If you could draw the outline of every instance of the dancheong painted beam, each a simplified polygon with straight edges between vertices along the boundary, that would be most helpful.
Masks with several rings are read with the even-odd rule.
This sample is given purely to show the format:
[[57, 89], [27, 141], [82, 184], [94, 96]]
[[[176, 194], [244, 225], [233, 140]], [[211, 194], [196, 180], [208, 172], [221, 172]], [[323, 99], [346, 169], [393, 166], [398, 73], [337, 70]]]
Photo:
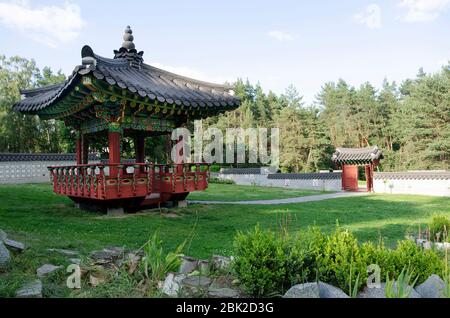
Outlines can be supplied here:
[[[23, 99], [14, 105], [14, 109], [22, 114], [37, 115], [43, 119], [55, 119], [62, 120], [77, 133], [76, 148], [77, 152], [75, 165], [60, 167], [49, 167], [55, 193], [68, 196], [81, 205], [87, 205], [113, 209], [122, 208], [136, 209], [149, 204], [157, 204], [168, 201], [179, 201], [185, 199], [189, 192], [206, 189], [208, 185], [209, 165], [202, 163], [186, 164], [178, 161], [161, 165], [146, 162], [144, 144], [147, 137], [170, 134], [174, 128], [183, 127], [193, 120], [204, 118], [237, 108], [240, 104], [231, 87], [201, 81], [174, 74], [154, 67], [144, 63], [143, 52], [136, 50], [131, 28], [127, 27], [123, 36], [124, 41], [120, 49], [115, 51], [112, 59], [96, 55], [90, 46], [84, 46], [81, 51], [82, 61], [64, 83], [20, 91]], [[88, 164], [89, 142], [92, 137], [101, 134], [108, 137], [108, 161], [103, 164]], [[133, 163], [124, 163], [121, 157], [121, 141], [124, 137], [133, 137], [135, 147], [135, 159]], [[178, 140], [178, 149], [183, 141]]]

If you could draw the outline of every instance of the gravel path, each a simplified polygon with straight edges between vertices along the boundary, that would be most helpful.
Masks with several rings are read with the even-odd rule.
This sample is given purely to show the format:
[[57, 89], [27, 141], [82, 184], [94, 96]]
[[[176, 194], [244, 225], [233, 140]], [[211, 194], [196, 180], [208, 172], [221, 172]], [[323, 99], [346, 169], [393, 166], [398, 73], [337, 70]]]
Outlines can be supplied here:
[[269, 205], [286, 204], [307, 202], [318, 201], [330, 199], [343, 198], [348, 197], [368, 195], [370, 193], [364, 192], [338, 192], [336, 193], [324, 194], [290, 198], [282, 199], [263, 200], [241, 201], [209, 201], [189, 200], [188, 202], [191, 204], [228, 204], [251, 205]]

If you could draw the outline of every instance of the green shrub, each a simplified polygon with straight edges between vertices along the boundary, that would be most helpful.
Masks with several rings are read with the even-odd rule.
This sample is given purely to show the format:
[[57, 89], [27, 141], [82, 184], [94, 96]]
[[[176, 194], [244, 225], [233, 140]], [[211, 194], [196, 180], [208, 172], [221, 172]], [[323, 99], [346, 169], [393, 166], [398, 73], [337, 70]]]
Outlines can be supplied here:
[[236, 273], [246, 292], [255, 296], [266, 296], [275, 292], [279, 292], [283, 285], [286, 274], [284, 249], [282, 240], [276, 237], [274, 233], [270, 231], [263, 231], [257, 226], [253, 231], [245, 233], [238, 233], [235, 239], [235, 260], [233, 263], [233, 268]]
[[319, 253], [316, 261], [319, 269], [319, 274], [320, 280], [331, 284], [344, 290], [348, 290], [350, 286], [356, 286], [358, 290], [365, 281], [367, 276], [367, 265], [364, 261], [356, 238], [348, 231], [337, 227], [334, 233], [327, 237], [322, 252]]
[[430, 224], [429, 223], [430, 237], [431, 239], [437, 242], [443, 242], [448, 240], [448, 232], [450, 229], [450, 219], [445, 216], [441, 215], [437, 215], [432, 218], [432, 220]]

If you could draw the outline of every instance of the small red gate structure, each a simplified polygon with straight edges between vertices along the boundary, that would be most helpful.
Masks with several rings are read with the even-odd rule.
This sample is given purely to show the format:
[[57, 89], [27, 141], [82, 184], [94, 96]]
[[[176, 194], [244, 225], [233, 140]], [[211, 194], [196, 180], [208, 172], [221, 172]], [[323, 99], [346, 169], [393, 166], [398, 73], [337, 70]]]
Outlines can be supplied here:
[[[37, 115], [42, 119], [59, 119], [76, 132], [76, 164], [69, 166], [55, 166], [49, 167], [53, 182], [54, 193], [68, 196], [80, 205], [100, 206], [109, 210], [123, 212], [123, 208], [138, 208], [145, 205], [171, 201], [178, 202], [184, 200], [190, 191], [203, 190], [208, 187], [209, 167], [206, 163], [185, 163], [181, 159], [169, 164], [162, 164], [145, 163], [145, 137], [170, 135], [175, 128], [183, 127], [195, 120], [222, 113], [239, 107], [240, 102], [230, 87], [196, 80], [168, 72], [143, 63], [143, 52], [136, 51], [131, 28], [126, 28], [122, 48], [115, 50], [113, 59], [102, 57], [94, 53], [90, 46], [84, 46], [81, 51], [82, 65], [77, 66], [65, 82], [40, 88], [20, 91], [24, 98], [13, 107], [22, 114]], [[88, 163], [89, 141], [95, 136], [107, 136], [109, 159], [107, 163], [93, 164]], [[135, 156], [135, 163], [124, 163], [121, 159], [121, 140], [124, 137], [134, 138]], [[178, 154], [177, 159], [181, 157], [183, 140], [179, 139], [176, 144]]]
[[336, 165], [342, 169], [342, 189], [346, 191], [359, 191], [358, 182], [358, 166], [365, 166], [366, 185], [366, 189], [369, 193], [373, 191], [373, 176], [374, 168], [378, 165], [380, 160], [383, 159], [383, 155], [376, 145], [375, 147], [361, 148], [337, 148], [332, 158]]

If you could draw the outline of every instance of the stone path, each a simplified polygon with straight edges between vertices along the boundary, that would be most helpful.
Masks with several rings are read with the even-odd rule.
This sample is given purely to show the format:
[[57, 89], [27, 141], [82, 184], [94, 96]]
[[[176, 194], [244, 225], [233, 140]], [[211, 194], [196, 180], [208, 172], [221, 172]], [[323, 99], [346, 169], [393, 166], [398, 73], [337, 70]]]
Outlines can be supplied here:
[[334, 193], [315, 195], [311, 195], [307, 196], [290, 198], [282, 199], [262, 200], [242, 201], [209, 201], [189, 200], [189, 203], [194, 204], [227, 204], [250, 205], [271, 205], [284, 204], [299, 203], [317, 201], [340, 198], [359, 196], [370, 195], [366, 192], [338, 192]]

